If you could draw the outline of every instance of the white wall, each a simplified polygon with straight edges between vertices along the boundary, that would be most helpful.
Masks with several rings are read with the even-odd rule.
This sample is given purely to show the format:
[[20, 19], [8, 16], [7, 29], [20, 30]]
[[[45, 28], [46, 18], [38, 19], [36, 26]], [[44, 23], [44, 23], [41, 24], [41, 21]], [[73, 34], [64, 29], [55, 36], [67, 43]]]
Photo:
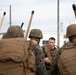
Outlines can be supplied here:
[[[57, 46], [57, 34], [55, 33], [43, 33], [43, 39], [41, 39], [40, 43], [41, 47], [43, 45], [42, 42], [43, 40], [47, 40], [51, 37], [54, 37], [56, 40], [55, 46], [56, 44]], [[68, 39], [64, 38], [64, 34], [60, 34], [60, 48], [64, 43], [65, 40], [67, 43]], [[0, 40], [2, 37], [2, 35], [0, 35]], [[29, 38], [28, 39], [29, 41]]]
[[[57, 46], [57, 34], [55, 33], [43, 33], [43, 38], [40, 43], [41, 47], [42, 46], [42, 42], [43, 40], [47, 40], [51, 37], [54, 37], [56, 40], [55, 46], [56, 44]], [[64, 34], [60, 34], [60, 44], [59, 42], [60, 46], [61, 47], [64, 43], [64, 41], [68, 41], [66, 40], [68, 39], [64, 38]]]

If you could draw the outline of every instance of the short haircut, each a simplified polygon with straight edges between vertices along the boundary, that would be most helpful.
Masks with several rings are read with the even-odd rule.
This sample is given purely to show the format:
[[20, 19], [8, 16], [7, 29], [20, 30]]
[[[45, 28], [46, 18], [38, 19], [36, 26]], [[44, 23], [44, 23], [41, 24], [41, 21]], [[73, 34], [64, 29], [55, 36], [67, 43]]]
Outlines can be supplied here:
[[54, 37], [50, 37], [49, 39], [50, 41], [50, 39], [55, 41], [55, 38]]

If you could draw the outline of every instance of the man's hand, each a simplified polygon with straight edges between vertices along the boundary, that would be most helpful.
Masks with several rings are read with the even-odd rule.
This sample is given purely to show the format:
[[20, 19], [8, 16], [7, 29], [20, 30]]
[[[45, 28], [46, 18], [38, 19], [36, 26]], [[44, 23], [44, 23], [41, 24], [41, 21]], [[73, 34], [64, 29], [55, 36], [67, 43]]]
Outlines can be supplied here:
[[46, 58], [45, 56], [44, 61], [49, 64], [50, 63], [52, 62], [50, 60], [47, 56]]

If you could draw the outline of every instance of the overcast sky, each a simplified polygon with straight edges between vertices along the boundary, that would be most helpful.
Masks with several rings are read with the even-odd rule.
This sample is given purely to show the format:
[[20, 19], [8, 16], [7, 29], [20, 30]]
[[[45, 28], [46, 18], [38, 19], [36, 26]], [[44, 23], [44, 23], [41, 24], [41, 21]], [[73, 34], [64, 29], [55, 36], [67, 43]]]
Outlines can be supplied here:
[[[26, 30], [28, 25], [31, 14], [31, 11], [34, 10], [35, 12], [33, 16], [33, 18], [32, 22], [31, 27], [30, 29], [37, 28], [41, 29], [43, 32], [47, 32], [51, 33], [52, 32], [56, 32], [57, 30], [57, 0], [0, 0], [0, 21], [1, 21], [3, 13], [4, 12], [6, 12], [6, 15], [3, 22], [2, 29], [1, 27], [0, 32], [6, 32], [6, 31], [9, 26], [9, 5], [11, 5], [11, 13], [12, 19], [11, 17], [12, 21], [12, 25], [18, 25], [20, 26], [23, 21], [24, 23], [23, 29]], [[76, 2], [76, 0], [60, 0], [60, 13], [59, 11], [60, 15], [59, 13], [60, 17], [60, 32], [62, 33], [66, 31], [66, 28], [69, 24], [74, 23], [76, 22], [76, 21], [73, 9], [72, 8], [72, 4], [75, 4]]]

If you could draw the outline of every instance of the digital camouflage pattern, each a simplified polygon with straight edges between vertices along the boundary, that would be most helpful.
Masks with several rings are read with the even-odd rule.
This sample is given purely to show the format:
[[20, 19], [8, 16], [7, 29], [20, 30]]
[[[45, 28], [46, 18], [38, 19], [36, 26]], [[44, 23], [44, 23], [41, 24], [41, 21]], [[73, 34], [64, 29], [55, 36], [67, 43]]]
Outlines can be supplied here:
[[30, 31], [29, 38], [35, 37], [36, 38], [42, 39], [43, 37], [42, 33], [40, 29], [33, 29]]
[[50, 72], [51, 74], [49, 75], [59, 75], [59, 72], [58, 65], [57, 65], [59, 57], [61, 53], [61, 49], [60, 49], [56, 52], [55, 57], [54, 56], [50, 65]]
[[60, 74], [61, 75], [75, 75], [76, 73], [76, 55], [75, 57], [76, 53], [76, 45], [74, 43], [70, 42], [66, 43], [61, 49], [61, 53], [60, 57], [58, 61], [58, 66]]
[[37, 75], [48, 75], [46, 73], [46, 69], [44, 59], [44, 54], [42, 48], [38, 45], [36, 46], [35, 47], [33, 50], [34, 53], [36, 58], [35, 57], [36, 61], [36, 65], [37, 71]]
[[[36, 68], [36, 75], [48, 75], [46, 73], [46, 69], [44, 59], [44, 54], [42, 49], [39, 45], [40, 39], [44, 38], [43, 37], [42, 33], [40, 29], [33, 29], [30, 31], [29, 38], [31, 38], [30, 43], [30, 47], [33, 52], [35, 56]], [[32, 40], [32, 39], [36, 41], [38, 43], [34, 43]]]
[[[73, 46], [76, 46], [76, 45], [74, 45], [74, 43], [70, 42], [64, 44], [56, 53], [55, 57], [53, 59], [51, 64], [51, 68], [50, 68], [51, 75], [65, 75], [66, 74], [66, 75], [74, 75], [66, 72], [70, 72], [70, 71], [66, 70], [65, 74], [62, 74], [62, 72], [64, 72], [65, 69], [67, 69], [67, 65], [66, 68], [62, 70], [61, 67], [64, 66], [60, 64], [60, 57], [61, 57], [61, 55], [66, 48], [67, 51], [69, 51]], [[76, 53], [76, 52], [75, 52], [76, 50], [75, 51], [73, 50], [74, 53]], [[69, 62], [65, 62], [69, 64]], [[74, 67], [76, 68], [74, 64], [72, 66], [74, 65]], [[76, 59], [73, 57], [74, 59]], [[66, 57], [68, 54], [67, 54]], [[71, 53], [70, 56], [71, 56]], [[73, 61], [74, 62], [75, 60]], [[72, 58], [71, 59], [72, 60]], [[72, 63], [72, 62], [70, 61]], [[73, 71], [75, 71], [73, 70]], [[76, 48], [76, 47], [75, 47]], [[69, 52], [68, 52], [69, 53]], [[72, 53], [72, 52], [71, 52]], [[65, 56], [65, 55], [64, 55]], [[68, 58], [69, 59], [69, 58]], [[65, 65], [65, 64], [64, 64]], [[70, 67], [70, 66], [69, 66]], [[71, 70], [72, 71], [72, 70]], [[61, 73], [61, 74], [60, 73]], [[67, 74], [66, 73], [67, 73]]]
[[[51, 68], [50, 70], [52, 75], [56, 75], [57, 74], [53, 74], [57, 71], [56, 69], [58, 68], [59, 72], [58, 70], [59, 74], [60, 75], [76, 75], [76, 59], [75, 61], [76, 57], [76, 39], [75, 41], [76, 37], [76, 24], [72, 24], [67, 27], [66, 36], [68, 37], [69, 41], [70, 42], [65, 43], [57, 52], [57, 53], [53, 59], [52, 61]], [[70, 39], [71, 39], [71, 40], [70, 41]]]
[[5, 34], [4, 34], [2, 38], [13, 38], [24, 37], [24, 34], [22, 28], [19, 26], [10, 26]]
[[[42, 46], [42, 47], [46, 58], [47, 56], [50, 60], [51, 62], [54, 57], [58, 49], [55, 47], [53, 48], [55, 49], [51, 49], [50, 50], [49, 45], [46, 45]], [[46, 63], [45, 62], [47, 73], [47, 75], [50, 75], [50, 69], [51, 65]]]

